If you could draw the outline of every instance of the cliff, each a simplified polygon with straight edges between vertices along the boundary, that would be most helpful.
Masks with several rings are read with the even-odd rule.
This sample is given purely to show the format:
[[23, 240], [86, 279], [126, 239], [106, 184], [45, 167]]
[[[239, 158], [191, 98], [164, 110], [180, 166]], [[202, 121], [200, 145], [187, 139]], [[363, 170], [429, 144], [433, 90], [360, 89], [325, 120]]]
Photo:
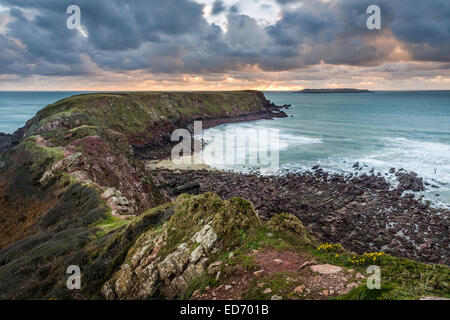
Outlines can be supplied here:
[[67, 131], [82, 126], [88, 126], [92, 131], [99, 127], [108, 128], [121, 133], [128, 142], [135, 145], [143, 145], [151, 143], [178, 128], [182, 128], [197, 119], [207, 120], [219, 118], [231, 118], [246, 115], [272, 113], [270, 108], [274, 108], [261, 92], [253, 91], [237, 91], [235, 92], [197, 92], [193, 93], [165, 92], [105, 93], [77, 95], [57, 102], [44, 108], [31, 120], [27, 124], [22, 133], [25, 138], [35, 134], [40, 134], [55, 140], [62, 139]]
[[[172, 129], [189, 125], [196, 118], [214, 123], [280, 116], [272, 112], [280, 110], [264, 98], [264, 94], [254, 91], [212, 93], [146, 93], [90, 94], [71, 97], [46, 107], [14, 135], [7, 152], [0, 154], [0, 299], [152, 299], [156, 298], [225, 299], [320, 299], [337, 298], [362, 299], [419, 298], [424, 295], [442, 296], [449, 293], [449, 267], [424, 264], [379, 253], [355, 254], [338, 245], [321, 243], [308, 233], [300, 220], [289, 214], [278, 214], [263, 224], [251, 203], [239, 197], [223, 199], [211, 192], [196, 196], [184, 194], [173, 200], [165, 197], [136, 155], [136, 149], [154, 148], [165, 143]], [[365, 285], [365, 268], [375, 260], [383, 267], [383, 285], [380, 291], [369, 291]], [[66, 269], [72, 265], [80, 266], [82, 274], [80, 290], [68, 290]]]
[[0, 179], [1, 227], [0, 248], [30, 235], [36, 228], [35, 220], [56, 205], [56, 201], [70, 186], [79, 183], [82, 187], [89, 186], [97, 191], [113, 215], [134, 215], [164, 202], [164, 200], [139, 161], [135, 156], [134, 148], [167, 144], [174, 129], [190, 125], [196, 119], [208, 120], [219, 119], [226, 121], [243, 115], [256, 114], [264, 116], [271, 115], [274, 108], [265, 98], [262, 93], [254, 91], [240, 91], [242, 92], [198, 93], [131, 93], [85, 94], [67, 98], [46, 107], [16, 133], [19, 144], [8, 153], [0, 155]]
[[[25, 297], [40, 297], [55, 284], [55, 273], [63, 275], [61, 268], [77, 255], [97, 231], [92, 226], [98, 224], [109, 226], [121, 225], [128, 219], [167, 201], [154, 184], [149, 174], [134, 153], [133, 147], [167, 141], [173, 129], [190, 124], [195, 119], [230, 119], [251, 114], [267, 117], [277, 108], [266, 99], [262, 93], [254, 91], [241, 92], [165, 93], [161, 92], [86, 94], [64, 99], [46, 107], [12, 136], [4, 136], [12, 143], [0, 157], [0, 256], [0, 296], [19, 295]], [[22, 287], [20, 294], [16, 291], [17, 287]], [[19, 269], [23, 271], [18, 275], [15, 271]]]

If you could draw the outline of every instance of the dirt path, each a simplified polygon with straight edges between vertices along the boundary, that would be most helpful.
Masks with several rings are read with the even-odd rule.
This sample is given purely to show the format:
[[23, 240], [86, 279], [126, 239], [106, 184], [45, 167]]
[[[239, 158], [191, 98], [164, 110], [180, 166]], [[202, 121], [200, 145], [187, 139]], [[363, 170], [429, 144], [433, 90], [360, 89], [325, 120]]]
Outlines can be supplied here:
[[253, 299], [287, 299], [296, 300], [327, 299], [341, 295], [348, 292], [362, 282], [364, 277], [353, 270], [326, 264], [320, 264], [308, 256], [296, 252], [265, 249], [250, 254], [256, 267], [256, 271], [245, 270], [241, 267], [235, 269], [225, 276], [222, 284], [215, 288], [206, 287], [204, 292], [195, 291], [191, 300], [230, 300]]

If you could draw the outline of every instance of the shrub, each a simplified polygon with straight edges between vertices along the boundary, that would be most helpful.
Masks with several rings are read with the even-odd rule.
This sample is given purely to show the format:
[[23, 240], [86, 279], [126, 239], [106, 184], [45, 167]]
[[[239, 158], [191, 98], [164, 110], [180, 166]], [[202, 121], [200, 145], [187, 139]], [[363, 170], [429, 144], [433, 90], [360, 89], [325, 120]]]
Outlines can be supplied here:
[[341, 244], [336, 244], [324, 243], [326, 244], [321, 244], [321, 245], [317, 247], [317, 250], [321, 252], [340, 253], [341, 253], [345, 251]]

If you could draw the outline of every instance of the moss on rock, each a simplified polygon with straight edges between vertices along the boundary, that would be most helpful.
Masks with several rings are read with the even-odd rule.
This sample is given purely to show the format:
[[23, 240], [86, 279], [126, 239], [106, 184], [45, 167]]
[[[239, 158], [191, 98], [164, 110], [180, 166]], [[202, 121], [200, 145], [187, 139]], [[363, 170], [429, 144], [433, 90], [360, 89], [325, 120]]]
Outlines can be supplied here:
[[161, 253], [169, 253], [175, 249], [178, 245], [191, 237], [205, 225], [210, 224], [217, 235], [224, 243], [228, 243], [235, 238], [240, 230], [246, 230], [261, 225], [261, 221], [254, 210], [251, 203], [240, 198], [232, 198], [226, 201], [222, 200], [219, 196], [213, 193], [206, 193], [200, 196], [186, 195], [182, 195], [175, 200], [175, 213], [169, 221], [167, 226], [168, 234], [168, 238], [167, 245]]
[[213, 261], [212, 257], [234, 244], [233, 240], [239, 236], [239, 232], [246, 231], [259, 227], [261, 223], [250, 202], [237, 198], [223, 200], [215, 194], [207, 193], [199, 196], [181, 195], [172, 205], [174, 213], [163, 227], [158, 229], [152, 228], [141, 235], [130, 249], [120, 269], [102, 288], [103, 294], [109, 299], [142, 299], [154, 297], [162, 297], [167, 298], [182, 297], [188, 289], [190, 283], [205, 273], [209, 264]]
[[283, 214], [278, 214], [271, 218], [271, 220], [267, 223], [267, 227], [276, 232], [285, 233], [294, 235], [298, 238], [305, 244], [312, 244], [314, 240], [313, 240], [300, 220], [295, 216], [290, 214], [282, 213]]

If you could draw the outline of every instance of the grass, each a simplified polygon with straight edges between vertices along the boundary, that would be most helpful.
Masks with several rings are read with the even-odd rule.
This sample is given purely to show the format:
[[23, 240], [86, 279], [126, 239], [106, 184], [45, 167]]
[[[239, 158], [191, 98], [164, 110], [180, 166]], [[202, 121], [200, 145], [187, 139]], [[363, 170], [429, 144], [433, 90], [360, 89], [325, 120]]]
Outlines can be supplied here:
[[311, 243], [307, 234], [297, 235], [291, 232], [285, 232], [281, 229], [277, 229], [280, 231], [275, 231], [271, 224], [265, 224], [257, 228], [247, 231], [244, 237], [237, 238], [238, 241], [235, 243], [237, 248], [235, 252], [236, 256], [248, 254], [250, 252], [254, 250], [259, 250], [263, 248], [272, 248], [279, 251], [298, 251], [303, 252], [309, 248]]
[[[348, 293], [335, 299], [352, 300], [402, 300], [417, 299], [424, 296], [450, 297], [450, 268], [442, 265], [433, 265], [402, 258], [394, 257], [383, 253], [366, 253], [360, 256], [347, 251], [339, 244], [326, 244], [315, 247], [305, 240], [304, 234], [299, 236], [290, 232], [276, 231], [269, 227], [272, 224], [266, 224], [241, 235], [234, 251], [234, 257], [230, 262], [231, 267], [254, 271], [259, 269], [250, 253], [254, 250], [262, 250], [266, 248], [271, 248], [277, 250], [290, 250], [300, 252], [304, 255], [308, 254], [320, 263], [327, 263], [354, 270], [367, 276], [366, 270], [369, 265], [378, 265], [381, 270], [381, 289], [375, 290], [369, 290], [365, 282]], [[272, 277], [261, 279], [256, 279], [250, 285], [249, 289], [244, 298], [249, 299], [269, 299], [273, 295], [278, 295], [287, 298], [296, 284], [286, 282], [287, 274], [280, 273]], [[269, 294], [264, 294], [263, 290], [269, 286], [273, 291]], [[265, 282], [264, 287], [258, 287], [257, 283]], [[363, 263], [354, 263], [366, 259]], [[375, 257], [376, 261], [371, 260]]]
[[114, 230], [118, 229], [127, 225], [134, 220], [132, 219], [134, 218], [121, 219], [123, 218], [114, 217], [109, 211], [107, 219], [105, 219], [94, 224], [92, 227], [97, 228], [100, 230], [95, 234], [95, 238], [98, 238]]
[[[245, 293], [243, 298], [246, 300], [269, 300], [274, 295], [280, 296], [284, 299], [290, 297], [293, 293], [294, 288], [299, 285], [298, 281], [289, 282], [285, 280], [289, 277], [295, 278], [295, 274], [286, 272], [281, 272], [272, 276], [259, 279], [257, 278], [252, 280], [246, 293]], [[269, 288], [272, 291], [265, 293], [264, 291]], [[263, 284], [262, 286], [258, 286], [258, 284]]]
[[225, 201], [216, 195], [209, 192], [199, 196], [185, 195], [180, 196], [175, 202], [175, 213], [170, 219], [167, 226], [168, 234], [167, 244], [160, 251], [158, 255], [162, 257], [167, 255], [174, 251], [181, 243], [188, 241], [194, 234], [202, 229], [206, 224], [210, 224], [214, 231], [225, 247], [232, 247], [238, 244], [245, 234], [242, 230], [254, 227], [260, 225], [260, 221], [249, 202], [238, 198], [233, 198]]
[[255, 261], [254, 257], [243, 254], [239, 254], [231, 261], [230, 265], [233, 266], [238, 266], [245, 270], [250, 271], [255, 271], [259, 268]]
[[198, 290], [201, 294], [205, 292], [206, 287], [208, 287], [213, 288], [218, 286], [220, 282], [216, 280], [214, 275], [210, 275], [206, 273], [201, 276], [197, 278], [196, 278], [189, 284], [187, 289], [183, 296], [179, 297], [182, 299], [186, 300], [192, 297], [193, 293]]
[[381, 280], [382, 286], [380, 290], [369, 290], [364, 284], [341, 297], [341, 299], [417, 299], [423, 296], [431, 296], [450, 297], [450, 269], [448, 266], [427, 264], [407, 259], [395, 257], [385, 254], [383, 254], [379, 260], [361, 264], [356, 264], [352, 261], [359, 261], [371, 254], [358, 255], [348, 252], [327, 252], [313, 247], [310, 251], [319, 261], [354, 269], [362, 274], [366, 274], [367, 265], [376, 265], [380, 267], [381, 271]]
[[[64, 123], [74, 123], [78, 121], [81, 125], [105, 127], [118, 131], [126, 137], [144, 143], [153, 136], [152, 129], [162, 124], [169, 125], [175, 123], [180, 119], [191, 120], [207, 115], [213, 117], [264, 110], [265, 97], [257, 91], [237, 91], [235, 92], [201, 92], [189, 93], [177, 92], [101, 93], [77, 95], [61, 100], [42, 109], [32, 121], [30, 126], [25, 135], [29, 136], [35, 133], [39, 127], [55, 119], [64, 119]], [[52, 136], [51, 131], [63, 131], [59, 129], [49, 131], [45, 135]]]
[[[32, 136], [25, 141], [21, 143], [18, 147], [20, 149], [19, 152], [22, 151], [30, 153], [35, 159], [35, 160], [39, 159], [39, 161], [43, 161], [47, 159], [51, 160], [53, 164], [54, 163], [64, 158], [64, 149], [57, 147], [51, 147], [41, 146], [37, 145]], [[35, 164], [39, 166], [39, 163]]]

